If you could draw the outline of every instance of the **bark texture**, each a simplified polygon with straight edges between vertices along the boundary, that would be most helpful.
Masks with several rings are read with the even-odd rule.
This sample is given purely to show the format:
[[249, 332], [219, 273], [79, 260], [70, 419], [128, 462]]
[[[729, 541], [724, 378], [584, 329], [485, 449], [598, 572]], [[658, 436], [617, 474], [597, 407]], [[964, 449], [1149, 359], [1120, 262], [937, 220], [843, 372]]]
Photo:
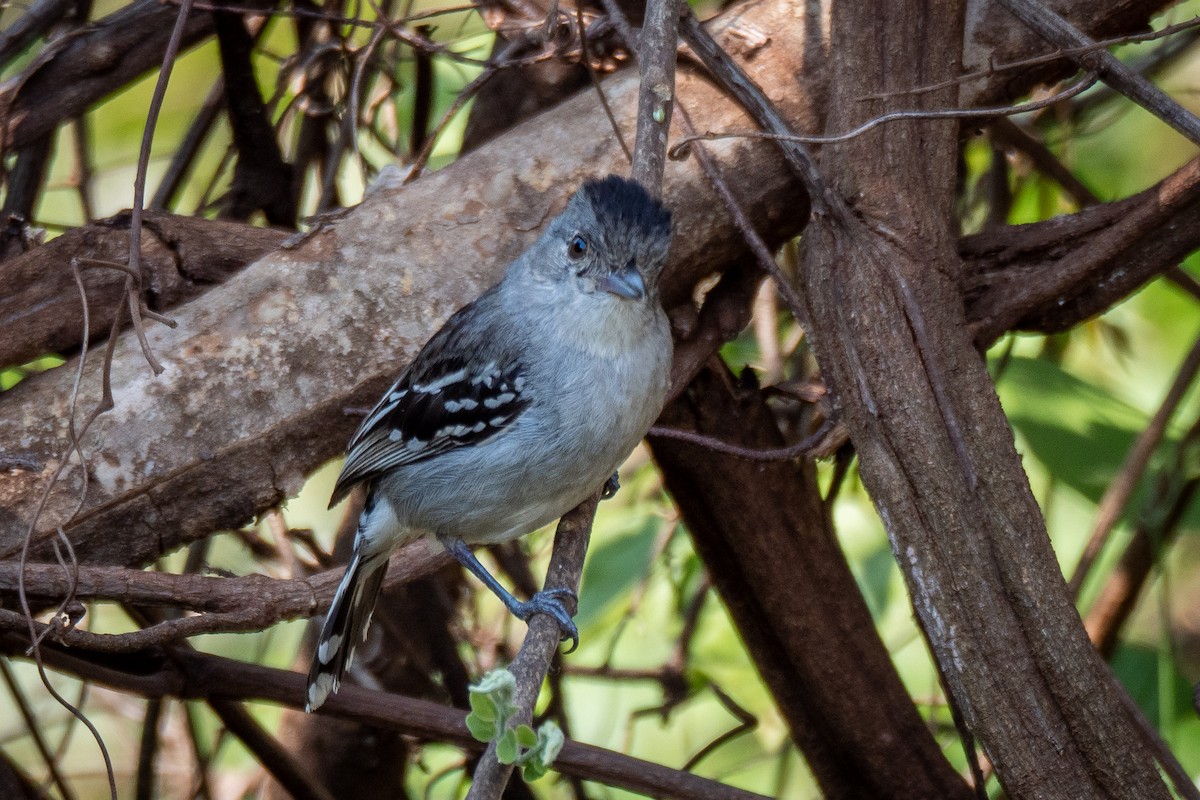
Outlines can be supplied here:
[[[973, 794], [947, 761], [917, 712], [892, 663], [838, 543], [820, 496], [812, 463], [797, 467], [789, 462], [754, 462], [672, 439], [651, 438], [652, 450], [695, 544], [754, 661], [827, 798], [969, 798]], [[775, 448], [783, 444], [774, 416], [756, 387], [739, 386], [725, 366], [708, 366], [664, 412], [661, 423], [673, 428], [690, 430], [755, 449]]]
[[[594, 98], [583, 94], [520, 127], [446, 168], [402, 189], [378, 192], [347, 216], [296, 247], [271, 254], [176, 315], [179, 329], [151, 328], [149, 339], [166, 372], [154, 379], [129, 334], [118, 346], [112, 369], [115, 403], [84, 442], [86, 452], [94, 453], [83, 510], [67, 528], [81, 559], [94, 562], [138, 564], [221, 527], [237, 525], [296, 492], [309, 471], [339, 452], [358, 420], [343, 413], [345, 407], [369, 404], [445, 318], [496, 279], [504, 265], [523, 250], [586, 175], [625, 170], [625, 161]], [[24, 382], [5, 397], [0, 439], [8, 444], [0, 495], [0, 554], [18, 551], [45, 481], [65, 448], [71, 367]], [[743, 247], [698, 170], [689, 163], [670, 163], [665, 200], [674, 210], [676, 240], [664, 290], [667, 305], [688, 304], [695, 281], [735, 260]], [[796, 226], [786, 213], [797, 192], [768, 144], [736, 140], [717, 149], [740, 191], [775, 242]], [[794, 89], [799, 53], [782, 37], [757, 49], [750, 69], [785, 100], [784, 111], [802, 129], [816, 119], [804, 93]], [[678, 93], [705, 111], [698, 123], [716, 129], [749, 127], [743, 114], [694, 73], [680, 71]], [[59, 482], [37, 527], [36, 546], [67, 518], [84, 486], [83, 469], [74, 463]], [[779, 0], [758, 0], [738, 6], [717, 27], [749, 25], [768, 30], [794, 28], [791, 5]], [[606, 91], [627, 134], [632, 131], [637, 82], [634, 75], [618, 75], [606, 82]], [[85, 413], [96, 403], [100, 364], [88, 364], [79, 408]]]
[[[815, 349], [861, 460], [862, 477], [886, 525], [922, 625], [948, 687], [1011, 797], [1076, 797], [1167, 798], [1151, 754], [1143, 748], [1117, 697], [1118, 688], [1088, 642], [1068, 593], [988, 373], [971, 340], [954, 278], [959, 268], [952, 227], [957, 138], [955, 124], [929, 121], [899, 124], [823, 150], [823, 171], [830, 181], [832, 213], [810, 228], [803, 278]], [[957, 40], [965, 10], [955, 2], [890, 3], [886, 11], [839, 4], [833, 16], [832, 130], [844, 130], [872, 116], [899, 107], [894, 97], [864, 103], [859, 98], [939, 83], [958, 74], [959, 54], [936, 43]], [[950, 89], [904, 99], [930, 108], [955, 104], [955, 91]]]

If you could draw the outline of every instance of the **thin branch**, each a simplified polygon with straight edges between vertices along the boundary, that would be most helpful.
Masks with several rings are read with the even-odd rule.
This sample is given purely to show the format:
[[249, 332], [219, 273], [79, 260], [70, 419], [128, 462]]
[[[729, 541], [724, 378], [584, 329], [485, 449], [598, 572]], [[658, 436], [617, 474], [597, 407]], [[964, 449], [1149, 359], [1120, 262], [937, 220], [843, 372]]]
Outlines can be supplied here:
[[692, 142], [700, 140], [718, 140], [732, 138], [756, 138], [791, 143], [824, 145], [844, 142], [860, 136], [881, 125], [895, 121], [945, 119], [991, 119], [996, 117], [1016, 115], [1046, 108], [1078, 95], [1093, 85], [1099, 79], [1096, 73], [1088, 73], [1081, 80], [1062, 91], [1043, 99], [1013, 106], [1000, 106], [978, 109], [955, 109], [909, 110], [886, 113], [873, 118], [844, 133], [825, 135], [798, 135], [789, 133], [754, 131], [709, 133], [684, 137], [673, 146], [670, 154], [672, 158], [683, 157]]
[[[802, 299], [792, 282], [782, 272], [771, 251], [758, 233], [749, 217], [721, 174], [713, 160], [703, 148], [695, 148], [693, 152], [698, 163], [730, 214], [736, 226], [753, 253], [761, 269], [771, 277], [794, 317], [799, 321], [804, 321], [804, 308]], [[685, 107], [681, 104], [679, 108], [680, 122], [686, 133], [684, 143], [695, 136], [695, 129]], [[678, 150], [680, 144], [672, 148], [672, 153]]]
[[[114, 662], [88, 653], [48, 644], [43, 647], [47, 665], [95, 683], [142, 696], [272, 702], [295, 709], [303, 708], [307, 680], [303, 674], [196, 652], [178, 651], [169, 660], [155, 653], [133, 655]], [[568, 740], [554, 765], [558, 771], [649, 796], [682, 800], [767, 800], [763, 796], [616, 752]], [[322, 714], [383, 729], [398, 731], [421, 739], [446, 742], [472, 751], [482, 748], [465, 727], [465, 712], [425, 701], [346, 684], [322, 706]], [[0, 635], [0, 653], [19, 655], [27, 645], [19, 637]], [[550, 635], [557, 640], [558, 630], [552, 621], [538, 615], [530, 623], [539, 626], [538, 619], [553, 627]]]
[[675, 68], [681, 8], [681, 0], [650, 0], [646, 7], [646, 15], [639, 45], [638, 58], [640, 81], [636, 134], [632, 171], [633, 178], [654, 194], [661, 195], [671, 117], [675, 102]]
[[225, 89], [223, 76], [218, 76], [208, 94], [198, 110], [184, 137], [172, 154], [170, 163], [162, 177], [148, 207], [153, 210], [164, 210], [174, 205], [176, 197], [183, 182], [193, 167], [202, 145], [211, 131], [224, 104]]
[[827, 419], [816, 431], [799, 442], [782, 448], [764, 449], [747, 448], [712, 437], [685, 430], [658, 426], [651, 428], [648, 435], [680, 440], [699, 445], [715, 451], [754, 461], [775, 461], [788, 460], [810, 454], [820, 445], [837, 424]]
[[296, 800], [334, 800], [334, 797], [308, 769], [289, 754], [276, 739], [266, 732], [240, 704], [224, 698], [208, 698], [208, 704], [229, 731], [240, 740], [276, 781]]
[[[548, 615], [540, 614], [530, 618], [528, 632], [516, 657], [509, 668], [516, 679], [512, 703], [519, 710], [512, 721], [513, 726], [531, 722], [535, 702], [561, 640], [561, 632], [557, 622]], [[592, 523], [599, 499], [598, 493], [562, 517], [556, 531], [553, 549], [545, 583], [545, 590], [565, 589], [577, 595]], [[498, 800], [503, 793], [514, 767], [500, 763], [496, 755], [496, 743], [491, 741], [479, 762], [467, 800]], [[554, 766], [561, 769], [561, 756]]]
[[615, 135], [624, 153], [632, 165], [633, 155], [629, 148], [622, 131], [616, 120], [591, 60], [587, 45], [587, 35], [584, 23], [582, 2], [576, 6], [576, 21], [581, 50], [581, 61], [597, 94], [598, 98]]
[[69, 784], [58, 768], [59, 760], [51, 750], [48, 743], [43, 735], [37, 718], [7, 662], [0, 658], [0, 673], [18, 709], [38, 752], [47, 768], [51, 781], [57, 788], [64, 800], [75, 800], [75, 795]]
[[747, 111], [754, 120], [767, 131], [779, 147], [789, 165], [808, 191], [812, 210], [818, 214], [828, 213], [824, 181], [811, 154], [795, 136], [790, 126], [776, 107], [765, 95], [762, 90], [716, 41], [690, 10], [685, 9], [680, 28], [680, 35], [713, 76]]
[[[1083, 68], [1099, 74], [1105, 83], [1161, 119], [1196, 144], [1200, 144], [1200, 120], [1162, 90], [1135, 72], [1108, 51], [1097, 51], [1071, 56]], [[1093, 40], [1055, 12], [1036, 0], [998, 0], [1001, 4], [1024, 24], [1048, 42], [1060, 48], [1088, 47], [1095, 44]]]
[[1073, 597], [1078, 597], [1081, 586], [1132, 496], [1148, 465], [1150, 458], [1161, 440], [1172, 416], [1200, 372], [1200, 338], [1197, 338], [1183, 361], [1167, 394], [1148, 426], [1139, 435], [1116, 476], [1101, 500], [1091, 534], [1068, 585]]
[[726, 731], [708, 743], [693, 755], [685, 764], [682, 769], [690, 772], [705, 758], [730, 741], [757, 728], [758, 720], [748, 711], [739, 705], [715, 683], [710, 683], [709, 687], [723, 707], [731, 713], [738, 721], [738, 725]]
[[[167, 45], [146, 118], [136, 170], [131, 218], [129, 253], [127, 263], [140, 277], [141, 271], [141, 237], [148, 166], [154, 133], [171, 72], [182, 43], [192, 0], [181, 0], [174, 27]], [[146, 339], [140, 311], [141, 286], [139, 277], [136, 287], [133, 278], [127, 278], [126, 285], [129, 311], [142, 352], [155, 375], [161, 374], [164, 369], [154, 356]]]
[[1050, 150], [1047, 146], [1007, 117], [1001, 117], [990, 124], [993, 141], [1006, 148], [1014, 149], [1026, 155], [1037, 169], [1058, 183], [1071, 197], [1080, 208], [1101, 203], [1100, 198], [1071, 172]]
[[161, 720], [164, 703], [163, 698], [152, 698], [147, 701], [146, 710], [143, 718], [136, 774], [135, 800], [152, 800], [156, 795], [155, 788], [156, 778], [155, 763], [159, 746], [160, 737], [158, 728]]

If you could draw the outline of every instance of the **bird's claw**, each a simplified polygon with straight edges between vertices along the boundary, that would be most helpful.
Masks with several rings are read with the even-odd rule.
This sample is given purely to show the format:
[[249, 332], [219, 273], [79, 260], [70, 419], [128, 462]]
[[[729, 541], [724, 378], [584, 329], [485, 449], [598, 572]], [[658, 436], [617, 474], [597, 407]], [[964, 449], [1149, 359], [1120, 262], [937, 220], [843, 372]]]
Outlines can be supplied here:
[[602, 500], [608, 500], [615, 496], [620, 488], [619, 473], [615, 471], [607, 480], [602, 488], [600, 498]]
[[561, 640], [571, 639], [571, 647], [564, 652], [571, 653], [577, 648], [579, 640], [578, 630], [565, 603], [568, 599], [574, 604], [578, 603], [576, 594], [568, 589], [551, 589], [539, 592], [525, 602], [518, 603], [512, 610], [515, 616], [527, 622], [534, 614], [546, 614], [555, 620], [560, 628]]

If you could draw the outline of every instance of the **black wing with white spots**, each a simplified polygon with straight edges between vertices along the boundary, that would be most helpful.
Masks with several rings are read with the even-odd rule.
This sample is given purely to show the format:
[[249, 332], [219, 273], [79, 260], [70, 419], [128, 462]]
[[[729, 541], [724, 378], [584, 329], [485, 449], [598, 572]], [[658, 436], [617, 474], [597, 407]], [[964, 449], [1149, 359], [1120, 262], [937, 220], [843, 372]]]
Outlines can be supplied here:
[[347, 458], [334, 489], [331, 505], [336, 504], [357, 484], [399, 466], [424, 460], [458, 447], [476, 444], [503, 430], [530, 404], [523, 367], [512, 348], [507, 348], [490, 336], [491, 331], [465, 324], [468, 319], [477, 318], [483, 304], [495, 301], [490, 293], [456, 313], [429, 342], [368, 415], [349, 443]]

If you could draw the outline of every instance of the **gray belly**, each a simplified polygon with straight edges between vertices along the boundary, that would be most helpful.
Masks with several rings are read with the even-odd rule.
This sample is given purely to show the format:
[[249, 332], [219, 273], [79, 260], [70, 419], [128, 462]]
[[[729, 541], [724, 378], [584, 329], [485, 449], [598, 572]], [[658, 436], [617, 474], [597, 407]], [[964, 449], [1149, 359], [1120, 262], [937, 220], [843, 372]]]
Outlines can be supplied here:
[[[553, 413], [522, 414], [510, 427], [487, 440], [483, 446], [453, 450], [421, 463], [398, 469], [380, 482], [381, 494], [390, 502], [402, 527], [415, 531], [456, 536], [470, 543], [491, 543], [515, 538], [548, 524], [595, 492], [630, 453], [660, 412], [666, 388], [670, 349], [668, 344], [663, 358], [654, 360], [654, 369], [640, 374], [604, 374], [606, 364], [571, 383], [560, 384], [560, 401], [553, 404]], [[619, 393], [598, 388], [621, 386]]]

